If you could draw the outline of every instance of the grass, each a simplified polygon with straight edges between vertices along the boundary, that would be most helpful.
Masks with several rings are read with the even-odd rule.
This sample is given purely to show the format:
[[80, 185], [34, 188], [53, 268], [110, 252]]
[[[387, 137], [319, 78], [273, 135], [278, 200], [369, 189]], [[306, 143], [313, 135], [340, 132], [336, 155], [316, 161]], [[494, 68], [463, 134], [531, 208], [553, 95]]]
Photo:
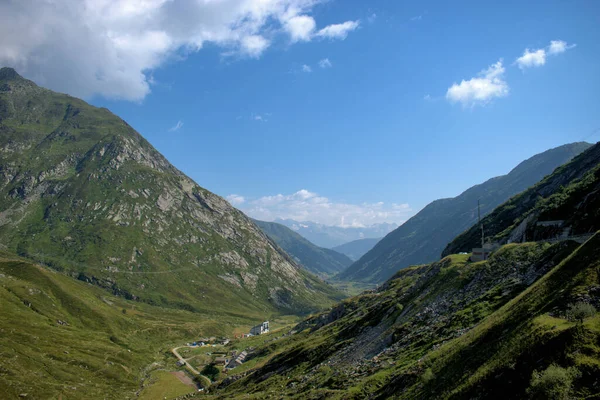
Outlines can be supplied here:
[[214, 315], [162, 308], [123, 299], [96, 287], [52, 271], [15, 256], [2, 253], [0, 259], [0, 370], [0, 391], [10, 398], [25, 392], [38, 398], [53, 399], [61, 397], [79, 399], [102, 398], [115, 399], [134, 398], [139, 391], [150, 384], [153, 372], [161, 369], [176, 370], [175, 359], [170, 353], [171, 348], [205, 336], [229, 335], [240, 326], [250, 326], [257, 321], [252, 317], [245, 318], [229, 315]]
[[[275, 395], [292, 398], [360, 399], [365, 398], [467, 398], [491, 396], [501, 390], [516, 398], [524, 397], [534, 370], [542, 371], [554, 362], [565, 368], [576, 367], [582, 376], [573, 381], [577, 394], [582, 395], [594, 389], [593, 376], [599, 372], [600, 315], [595, 315], [579, 325], [565, 318], [570, 296], [586, 296], [589, 286], [599, 282], [598, 237], [582, 247], [570, 242], [551, 245], [544, 243], [511, 244], [499, 249], [487, 262], [469, 263], [466, 255], [453, 255], [433, 264], [412, 267], [402, 270], [379, 291], [348, 299], [332, 311], [338, 318], [322, 327], [319, 323], [328, 313], [313, 316], [301, 324], [307, 328], [295, 335], [257, 345], [257, 356], [241, 370], [232, 373], [249, 372], [246, 377], [218, 390], [216, 398], [263, 398]], [[511, 389], [502, 389], [496, 381], [506, 383]], [[524, 281], [540, 278], [529, 287]], [[377, 363], [370, 358], [377, 354]], [[380, 333], [369, 337], [370, 331]]]
[[187, 394], [197, 392], [194, 388], [181, 382], [174, 374], [166, 371], [156, 371], [152, 373], [149, 384], [139, 395], [139, 400], [157, 400], [172, 399]]

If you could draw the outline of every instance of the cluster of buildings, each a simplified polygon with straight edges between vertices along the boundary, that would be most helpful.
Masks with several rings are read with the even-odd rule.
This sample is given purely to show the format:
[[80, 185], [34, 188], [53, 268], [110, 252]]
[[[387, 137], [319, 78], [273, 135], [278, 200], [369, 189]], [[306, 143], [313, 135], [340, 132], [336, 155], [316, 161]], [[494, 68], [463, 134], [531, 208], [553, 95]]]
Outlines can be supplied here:
[[[237, 354], [237, 350], [230, 353], [230, 357], [227, 357], [227, 353], [219, 351], [211, 353], [217, 356], [213, 361], [215, 365], [223, 367], [229, 370], [237, 367], [244, 363], [249, 353], [245, 350]], [[218, 345], [226, 346], [230, 343], [230, 339], [226, 338], [221, 338], [211, 337], [209, 338], [202, 338], [195, 342], [187, 343], [187, 346], [194, 347], [199, 347], [210, 346], [215, 347]], [[241, 335], [241, 337], [250, 337], [264, 334], [269, 332], [269, 321], [266, 321], [251, 328], [249, 333]], [[179, 360], [176, 364], [181, 367], [187, 363], [183, 360]], [[209, 352], [205, 354], [212, 355]], [[237, 334], [235, 337], [238, 338]]]
[[217, 345], [222, 345], [224, 346], [230, 343], [230, 340], [227, 338], [222, 338], [218, 339], [215, 337], [210, 337], [212, 338], [207, 338], [199, 339], [201, 340], [195, 342], [187, 343], [188, 346], [196, 347], [196, 346], [200, 347], [209, 346], [215, 347]]

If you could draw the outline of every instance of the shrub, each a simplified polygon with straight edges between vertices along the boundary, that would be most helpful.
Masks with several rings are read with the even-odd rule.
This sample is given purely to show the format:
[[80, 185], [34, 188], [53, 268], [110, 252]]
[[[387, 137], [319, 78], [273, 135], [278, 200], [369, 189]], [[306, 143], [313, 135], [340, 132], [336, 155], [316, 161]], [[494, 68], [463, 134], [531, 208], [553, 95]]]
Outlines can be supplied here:
[[536, 399], [546, 399], [559, 400], [568, 399], [571, 392], [573, 379], [578, 375], [578, 371], [574, 368], [565, 369], [555, 364], [551, 364], [547, 369], [542, 372], [538, 371], [534, 371], [530, 382], [530, 386], [527, 391], [531, 398]]
[[588, 318], [595, 315], [596, 311], [595, 307], [590, 304], [582, 302], [576, 302], [578, 303], [570, 304], [568, 307], [566, 314], [567, 319], [572, 322], [576, 322], [583, 323], [584, 319]]
[[423, 383], [427, 383], [431, 381], [436, 377], [431, 369], [432, 368], [427, 368], [421, 376], [420, 378]]
[[218, 377], [220, 373], [219, 369], [213, 364], [209, 364], [205, 366], [201, 372], [201, 374], [209, 378], [211, 379], [209, 380], [215, 381]]

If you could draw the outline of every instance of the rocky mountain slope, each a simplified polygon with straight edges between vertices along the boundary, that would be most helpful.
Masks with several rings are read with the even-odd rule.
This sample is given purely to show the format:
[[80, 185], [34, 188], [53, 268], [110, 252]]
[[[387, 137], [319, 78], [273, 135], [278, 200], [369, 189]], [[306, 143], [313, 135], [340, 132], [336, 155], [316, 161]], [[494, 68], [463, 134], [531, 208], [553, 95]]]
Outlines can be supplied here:
[[46, 90], [23, 78], [10, 68], [1, 68], [0, 73], [0, 243], [8, 249], [83, 281], [99, 286], [123, 297], [161, 306], [198, 311], [237, 313], [243, 314], [261, 310], [266, 316], [274, 312], [306, 312], [330, 303], [338, 293], [301, 268], [275, 245], [252, 221], [221, 198], [202, 188], [174, 167], [128, 124], [105, 109], [93, 107], [78, 99]]
[[[549, 239], [560, 236], [574, 236], [591, 234], [600, 228], [600, 143], [590, 148], [529, 189], [509, 200], [483, 219], [484, 231], [490, 241], [502, 243]], [[474, 226], [453, 240], [444, 250], [443, 255], [469, 250], [480, 243], [481, 232], [480, 227]]]
[[477, 220], [477, 201], [481, 200], [481, 211], [484, 216], [511, 197], [533, 185], [557, 168], [592, 145], [586, 143], [574, 143], [555, 148], [534, 156], [515, 167], [509, 174], [491, 179], [467, 190], [455, 198], [437, 200], [431, 203], [405, 223], [378, 242], [376, 246], [337, 277], [342, 280], [373, 283], [381, 283], [390, 277], [398, 270], [412, 265], [432, 262], [438, 260], [444, 248], [453, 238], [473, 225]]
[[490, 213], [490, 226], [495, 226], [499, 237], [507, 237], [532, 214], [537, 218], [563, 217], [575, 233], [586, 232], [586, 236], [556, 238], [548, 234], [548, 224], [534, 224], [524, 230], [543, 237], [541, 241], [505, 244], [484, 261], [471, 263], [469, 254], [451, 254], [436, 262], [402, 269], [377, 289], [346, 300], [326, 312], [308, 318], [283, 337], [266, 344], [253, 353], [255, 369], [224, 379], [215, 389], [215, 398], [262, 398], [276, 393], [280, 396], [341, 399], [428, 398], [444, 399], [481, 398], [594, 398], [600, 391], [600, 238], [597, 214], [598, 184], [600, 164], [599, 143], [581, 154], [536, 185]]
[[310, 272], [317, 275], [327, 277], [339, 273], [348, 267], [353, 261], [345, 255], [333, 250], [322, 248], [315, 245], [297, 233], [285, 226], [277, 223], [254, 220], [255, 224], [289, 255], [298, 263]]
[[600, 392], [600, 316], [597, 311], [600, 306], [600, 236], [597, 234], [582, 245], [575, 242], [509, 244], [496, 251], [487, 262], [470, 263], [467, 255], [453, 255], [431, 264], [403, 269], [378, 289], [345, 301], [325, 313], [312, 317], [295, 327], [291, 334], [269, 342], [251, 355], [256, 368], [237, 376], [230, 376], [212, 391], [214, 398], [235, 398], [256, 399], [270, 397], [347, 399], [422, 398], [450, 399], [467, 398], [551, 398], [555, 390], [566, 396], [588, 398]]
[[374, 247], [382, 238], [370, 238], [364, 239], [355, 240], [333, 248], [331, 249], [346, 255], [354, 261], [358, 260], [361, 257]]

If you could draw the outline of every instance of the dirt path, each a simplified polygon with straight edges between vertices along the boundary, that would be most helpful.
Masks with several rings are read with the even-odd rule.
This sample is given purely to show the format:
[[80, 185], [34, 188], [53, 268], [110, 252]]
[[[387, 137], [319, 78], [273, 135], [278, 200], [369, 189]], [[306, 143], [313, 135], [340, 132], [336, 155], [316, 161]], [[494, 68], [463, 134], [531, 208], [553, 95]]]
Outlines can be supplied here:
[[194, 388], [195, 389], [197, 389], [197, 387], [193, 380], [187, 375], [182, 371], [175, 371], [170, 373], [175, 376], [184, 384]]
[[174, 348], [171, 350], [178, 360], [184, 363], [184, 364], [192, 374], [196, 375], [200, 375], [200, 372], [199, 372], [194, 368], [179, 354], [178, 350], [185, 347], [194, 348], [194, 346], [182, 346]]

